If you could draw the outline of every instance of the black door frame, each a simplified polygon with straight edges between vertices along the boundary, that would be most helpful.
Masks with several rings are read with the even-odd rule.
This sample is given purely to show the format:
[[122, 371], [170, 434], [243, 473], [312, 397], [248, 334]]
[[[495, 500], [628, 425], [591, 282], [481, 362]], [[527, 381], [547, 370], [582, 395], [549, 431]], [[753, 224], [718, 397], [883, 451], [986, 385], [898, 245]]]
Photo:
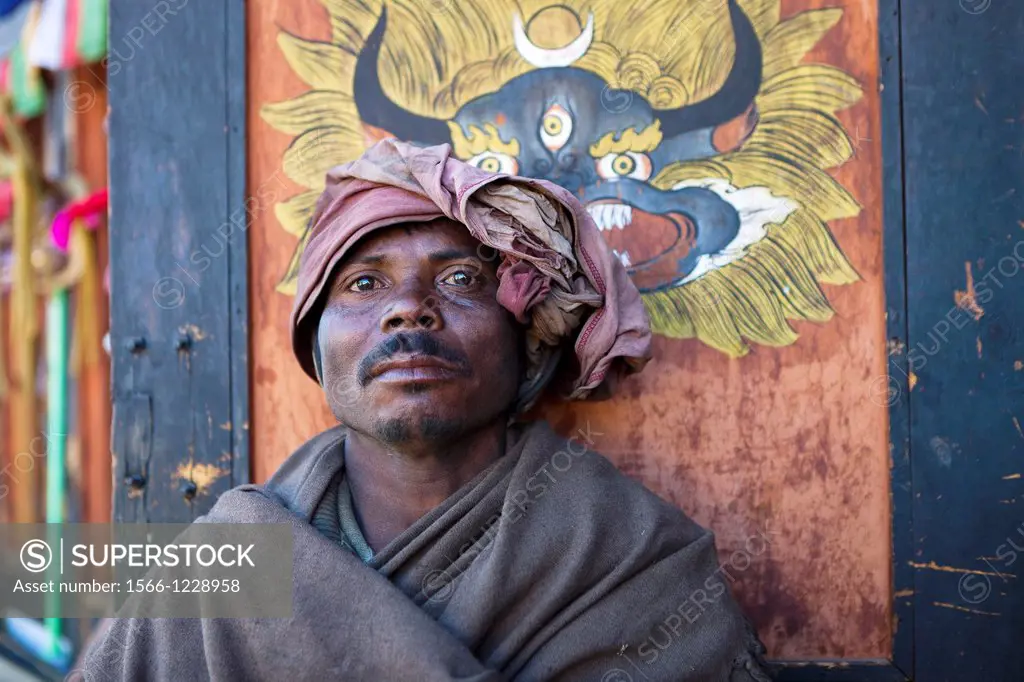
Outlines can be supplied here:
[[188, 522], [208, 510], [219, 494], [250, 479], [248, 427], [249, 406], [247, 233], [250, 218], [245, 205], [246, 152], [245, 7], [243, 0], [196, 2], [181, 0], [152, 4], [115, 0], [110, 3], [110, 52], [108, 57], [111, 303], [110, 339], [112, 360], [114, 516], [116, 522]]

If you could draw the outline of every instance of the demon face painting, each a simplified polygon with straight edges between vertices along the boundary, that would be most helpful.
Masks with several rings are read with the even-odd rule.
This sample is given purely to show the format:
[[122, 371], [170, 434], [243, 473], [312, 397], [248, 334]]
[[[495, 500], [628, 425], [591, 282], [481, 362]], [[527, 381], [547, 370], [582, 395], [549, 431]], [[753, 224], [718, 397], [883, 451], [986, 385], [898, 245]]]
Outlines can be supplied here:
[[443, 5], [420, 1], [323, 0], [332, 22], [333, 43], [314, 42], [282, 33], [278, 40], [292, 68], [314, 89], [295, 99], [263, 107], [262, 116], [274, 127], [297, 136], [284, 157], [284, 172], [310, 190], [277, 206], [277, 216], [286, 229], [300, 238], [292, 263], [277, 289], [292, 292], [307, 218], [329, 167], [356, 157], [373, 139], [390, 135], [421, 144], [450, 143], [456, 156], [487, 170], [550, 179], [577, 194], [642, 293], [656, 333], [678, 338], [695, 338], [732, 356], [745, 355], [751, 342], [780, 347], [797, 340], [789, 320], [828, 321], [833, 312], [819, 284], [847, 284], [859, 279], [830, 234], [828, 220], [857, 215], [860, 206], [826, 171], [853, 156], [850, 141], [834, 113], [861, 98], [858, 83], [834, 67], [804, 63], [803, 57], [841, 17], [842, 9], [813, 10], [780, 21], [778, 0], [577, 0], [564, 4], [499, 0], [467, 0]]

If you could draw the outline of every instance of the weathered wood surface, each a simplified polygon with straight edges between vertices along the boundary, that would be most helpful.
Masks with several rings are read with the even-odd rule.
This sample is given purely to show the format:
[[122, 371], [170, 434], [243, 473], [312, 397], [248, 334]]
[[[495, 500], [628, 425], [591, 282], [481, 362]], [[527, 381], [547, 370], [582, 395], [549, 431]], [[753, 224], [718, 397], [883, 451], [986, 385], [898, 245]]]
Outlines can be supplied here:
[[879, 4], [879, 88], [881, 104], [881, 133], [883, 154], [882, 193], [884, 220], [883, 240], [887, 338], [889, 369], [884, 394], [889, 407], [889, 431], [891, 470], [892, 556], [891, 590], [893, 597], [893, 648], [887, 671], [907, 677], [914, 671], [914, 570], [911, 565], [913, 556], [913, 507], [909, 417], [910, 385], [905, 353], [907, 334], [906, 269], [905, 261], [906, 238], [904, 221], [902, 119], [902, 70], [900, 36], [900, 0], [882, 0]]
[[[823, 287], [837, 315], [826, 324], [796, 323], [799, 341], [782, 349], [758, 346], [746, 357], [734, 359], [697, 342], [658, 338], [655, 345], [656, 360], [612, 402], [551, 409], [547, 416], [565, 432], [588, 422], [600, 433], [599, 449], [624, 469], [716, 531], [725, 563], [749, 534], [769, 529], [777, 540], [745, 570], [736, 570], [736, 588], [775, 658], [887, 658], [891, 652], [889, 458], [885, 386], [886, 346], [882, 267], [882, 217], [876, 9], [871, 3], [786, 1], [781, 4], [784, 18], [809, 8], [842, 5], [844, 16], [805, 60], [838, 66], [862, 83], [865, 95], [857, 104], [836, 114], [854, 145], [854, 157], [830, 172], [863, 207], [858, 216], [829, 222], [833, 236], [863, 281], [847, 286]], [[283, 175], [281, 159], [292, 138], [273, 130], [260, 116], [260, 106], [299, 95], [309, 89], [288, 66], [276, 42], [281, 31], [311, 40], [331, 40], [326, 11], [317, 2], [257, 2], [249, 4], [249, 187], [273, 191], [275, 198], [261, 202], [251, 236], [253, 324], [253, 475], [263, 481], [298, 443], [333, 423], [317, 387], [299, 371], [290, 354], [286, 323], [292, 299], [274, 290], [291, 257], [296, 239], [282, 230], [272, 204], [304, 190]]]
[[113, 358], [115, 520], [124, 521], [180, 521], [194, 518], [209, 508], [219, 493], [248, 480], [245, 425], [233, 417], [246, 412], [247, 391], [246, 220], [242, 174], [244, 167], [244, 43], [245, 23], [241, 0], [223, 3], [159, 3], [157, 7], [124, 1], [111, 3], [110, 52], [107, 68], [110, 110], [111, 254], [111, 334]]
[[903, 0], [903, 79], [909, 340], [906, 360], [913, 378], [910, 405], [913, 464], [916, 680], [1024, 680], [1024, 593], [1019, 548], [1024, 547], [1024, 349], [1024, 200], [1024, 137], [1024, 90], [1019, 79], [1024, 71], [1024, 4], [994, 0], [965, 0], [955, 3]]

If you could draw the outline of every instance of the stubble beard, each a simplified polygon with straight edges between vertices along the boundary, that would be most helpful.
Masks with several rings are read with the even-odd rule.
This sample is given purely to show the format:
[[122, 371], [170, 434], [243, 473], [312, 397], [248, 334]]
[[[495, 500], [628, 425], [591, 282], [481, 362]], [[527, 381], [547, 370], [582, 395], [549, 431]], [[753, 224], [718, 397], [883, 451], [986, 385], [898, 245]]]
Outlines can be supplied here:
[[433, 443], [440, 443], [452, 440], [462, 434], [465, 422], [461, 419], [445, 419], [428, 415], [418, 417], [379, 419], [374, 421], [371, 428], [374, 436], [377, 440], [390, 445], [404, 444], [414, 440]]

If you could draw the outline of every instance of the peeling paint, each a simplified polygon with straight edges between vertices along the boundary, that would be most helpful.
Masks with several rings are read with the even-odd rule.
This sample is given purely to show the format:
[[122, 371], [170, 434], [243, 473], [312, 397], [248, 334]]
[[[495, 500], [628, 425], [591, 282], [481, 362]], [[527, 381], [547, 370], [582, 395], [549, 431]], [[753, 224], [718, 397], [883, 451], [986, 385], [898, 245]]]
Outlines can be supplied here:
[[974, 317], [975, 321], [979, 320], [985, 313], [984, 309], [977, 303], [973, 279], [972, 267], [970, 261], [965, 261], [966, 283], [966, 291], [954, 290], [954, 299], [956, 306], [971, 313]]
[[181, 327], [181, 331], [189, 334], [192, 339], [196, 341], [200, 341], [207, 338], [207, 334], [197, 326], [193, 324], [188, 324]]
[[977, 570], [959, 568], [955, 567], [938, 565], [933, 561], [927, 563], [907, 562], [911, 567], [919, 569], [925, 569], [946, 572], [960, 573], [992, 576], [1001, 578], [1006, 577], [1016, 578], [1016, 574], [1010, 574]]
[[904, 589], [906, 590], [901, 590], [894, 593], [894, 597], [898, 598], [902, 597], [906, 597], [913, 596], [916, 592], [912, 589]]
[[219, 425], [219, 429], [226, 431], [231, 431], [232, 429], [232, 422], [229, 420]]
[[197, 491], [197, 495], [205, 493], [208, 487], [220, 478], [228, 475], [229, 470], [212, 464], [201, 463], [195, 464], [190, 461], [179, 465], [177, 469], [172, 475], [172, 479], [186, 480], [190, 480], [196, 485]]
[[1012, 474], [1005, 476], [1002, 477], [1002, 480], [1009, 480], [1020, 479], [1022, 474], [1018, 473], [1014, 473], [1016, 474]]
[[1012, 417], [1012, 420], [1017, 431], [1023, 440], [1024, 438], [1024, 431], [1022, 431], [1020, 424], [1016, 417]]
[[911, 371], [908, 377], [908, 385], [911, 392], [918, 383], [918, 378], [916, 374]]
[[957, 610], [973, 614], [993, 616], [1001, 616], [1002, 614], [998, 612], [990, 612], [978, 610], [941, 602], [933, 602], [933, 605]]
[[979, 334], [976, 338], [977, 355], [980, 360], [982, 357], [983, 346]]

